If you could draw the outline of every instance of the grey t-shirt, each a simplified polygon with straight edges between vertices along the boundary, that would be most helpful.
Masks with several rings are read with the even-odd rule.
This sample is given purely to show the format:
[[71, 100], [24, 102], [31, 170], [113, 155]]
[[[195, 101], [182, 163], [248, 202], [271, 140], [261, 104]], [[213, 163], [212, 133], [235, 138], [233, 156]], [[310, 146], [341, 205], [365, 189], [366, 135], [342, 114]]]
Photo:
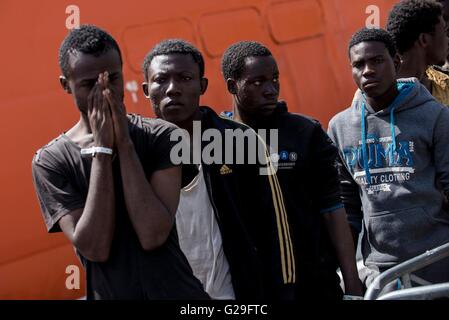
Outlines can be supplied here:
[[213, 207], [210, 200], [203, 173], [202, 166], [200, 165], [198, 174], [189, 184], [181, 190], [180, 200], [176, 215], [176, 223], [180, 246], [191, 266], [194, 274], [201, 282], [206, 291], [212, 299], [229, 300], [235, 298], [228, 261], [224, 253], [220, 228], [219, 228]]
[[[119, 157], [113, 159], [113, 170], [115, 194], [116, 221], [113, 240], [109, 258], [106, 262], [100, 263], [90, 261], [77, 252], [86, 270], [87, 284], [87, 299], [207, 299], [208, 295], [204, 291], [200, 282], [194, 276], [187, 260], [180, 249], [175, 225], [165, 244], [155, 250], [148, 252], [143, 250], [128, 215], [125, 203], [121, 179]], [[59, 219], [70, 212], [84, 207], [88, 192], [92, 159], [81, 155], [79, 147], [64, 134], [62, 134], [37, 152], [32, 163], [34, 183], [48, 232], [60, 232]], [[170, 160], [170, 150], [174, 143], [170, 141], [170, 133], [177, 128], [164, 120], [143, 118], [137, 115], [129, 115], [129, 133], [148, 180], [153, 172], [174, 166]]]

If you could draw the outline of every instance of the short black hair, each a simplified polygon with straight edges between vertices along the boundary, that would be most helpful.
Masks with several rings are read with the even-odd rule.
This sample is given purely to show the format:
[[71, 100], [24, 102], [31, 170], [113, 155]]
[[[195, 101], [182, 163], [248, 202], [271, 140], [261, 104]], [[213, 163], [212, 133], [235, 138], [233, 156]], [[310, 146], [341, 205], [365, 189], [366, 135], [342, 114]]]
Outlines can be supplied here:
[[379, 28], [363, 28], [353, 34], [348, 46], [348, 54], [350, 57], [350, 51], [352, 47], [362, 42], [376, 41], [384, 43], [391, 57], [394, 57], [397, 53], [394, 41], [390, 33], [383, 29]]
[[80, 52], [87, 54], [91, 54], [95, 56], [99, 56], [112, 49], [116, 50], [120, 57], [121, 62], [123, 63], [120, 49], [117, 43], [113, 37], [105, 31], [93, 25], [81, 25], [80, 27], [74, 29], [66, 36], [61, 45], [59, 51], [59, 64], [63, 75], [67, 77], [69, 74], [69, 53]]
[[152, 60], [155, 56], [173, 54], [182, 54], [191, 55], [194, 61], [198, 64], [200, 71], [200, 77], [203, 78], [205, 73], [205, 66], [204, 59], [200, 51], [192, 44], [182, 39], [166, 39], [156, 44], [146, 56], [143, 63], [142, 68], [146, 82], [148, 79], [147, 72]]
[[394, 6], [389, 15], [386, 28], [392, 35], [400, 54], [402, 54], [412, 47], [421, 33], [426, 33], [433, 32], [439, 21], [439, 17], [442, 16], [442, 5], [436, 1], [432, 0], [403, 0]]
[[235, 79], [239, 79], [243, 71], [245, 64], [245, 60], [247, 57], [268, 56], [272, 56], [272, 54], [268, 48], [258, 42], [252, 41], [241, 41], [231, 45], [230, 47], [226, 49], [223, 55], [221, 63], [221, 67], [223, 76], [226, 81], [229, 78]]

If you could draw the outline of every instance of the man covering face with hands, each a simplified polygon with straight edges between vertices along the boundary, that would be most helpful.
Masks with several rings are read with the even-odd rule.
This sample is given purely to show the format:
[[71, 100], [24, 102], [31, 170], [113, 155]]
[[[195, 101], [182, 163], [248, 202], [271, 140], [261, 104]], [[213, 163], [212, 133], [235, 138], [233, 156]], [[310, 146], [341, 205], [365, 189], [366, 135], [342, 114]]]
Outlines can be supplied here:
[[147, 119], [137, 115], [127, 115], [123, 100], [123, 82], [121, 53], [116, 41], [108, 34], [97, 27], [86, 25], [72, 31], [64, 40], [60, 49], [59, 63], [63, 74], [59, 80], [65, 91], [73, 96], [75, 104], [80, 112], [80, 120], [71, 128], [39, 150], [33, 159], [32, 164], [34, 183], [48, 232], [63, 232], [73, 245], [86, 271], [87, 283], [87, 299], [209, 299], [199, 281], [193, 276], [192, 271], [179, 246], [174, 225], [174, 217], [178, 203], [181, 180], [181, 170], [170, 161], [170, 134], [176, 127], [162, 120]]

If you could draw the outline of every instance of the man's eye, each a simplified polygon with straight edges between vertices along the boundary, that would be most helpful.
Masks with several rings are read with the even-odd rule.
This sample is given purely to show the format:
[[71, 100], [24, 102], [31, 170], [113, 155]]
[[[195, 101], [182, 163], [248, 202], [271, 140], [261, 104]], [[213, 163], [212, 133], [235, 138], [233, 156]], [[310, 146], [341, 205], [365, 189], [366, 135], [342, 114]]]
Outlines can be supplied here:
[[192, 77], [188, 76], [184, 76], [183, 79], [184, 81], [188, 81], [192, 80]]
[[279, 81], [279, 77], [278, 79], [277, 77], [273, 79], [273, 83], [278, 83]]
[[360, 69], [362, 67], [362, 63], [354, 63], [353, 65], [353, 69], [354, 68]]
[[158, 78], [157, 78], [154, 80], [155, 82], [160, 84], [165, 82], [165, 78], [160, 77]]
[[257, 80], [258, 81], [254, 81], [254, 85], [257, 86], [259, 86], [263, 83], [261, 81]]
[[383, 62], [384, 61], [383, 58], [376, 58], [375, 61], [375, 63], [379, 63], [378, 64]]

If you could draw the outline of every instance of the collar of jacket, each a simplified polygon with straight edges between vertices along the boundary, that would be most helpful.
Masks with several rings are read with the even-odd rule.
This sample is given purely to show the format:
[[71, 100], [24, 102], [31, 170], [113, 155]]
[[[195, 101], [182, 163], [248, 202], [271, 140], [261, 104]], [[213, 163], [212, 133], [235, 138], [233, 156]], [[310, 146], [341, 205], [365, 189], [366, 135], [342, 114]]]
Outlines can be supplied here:
[[224, 134], [225, 129], [246, 128], [250, 128], [243, 124], [237, 122], [225, 116], [218, 115], [214, 110], [207, 106], [200, 106], [200, 110], [202, 114], [202, 131], [212, 128], [217, 129]]
[[444, 90], [448, 87], [449, 81], [449, 76], [446, 74], [432, 67], [429, 67], [426, 72], [427, 77], [442, 89]]

